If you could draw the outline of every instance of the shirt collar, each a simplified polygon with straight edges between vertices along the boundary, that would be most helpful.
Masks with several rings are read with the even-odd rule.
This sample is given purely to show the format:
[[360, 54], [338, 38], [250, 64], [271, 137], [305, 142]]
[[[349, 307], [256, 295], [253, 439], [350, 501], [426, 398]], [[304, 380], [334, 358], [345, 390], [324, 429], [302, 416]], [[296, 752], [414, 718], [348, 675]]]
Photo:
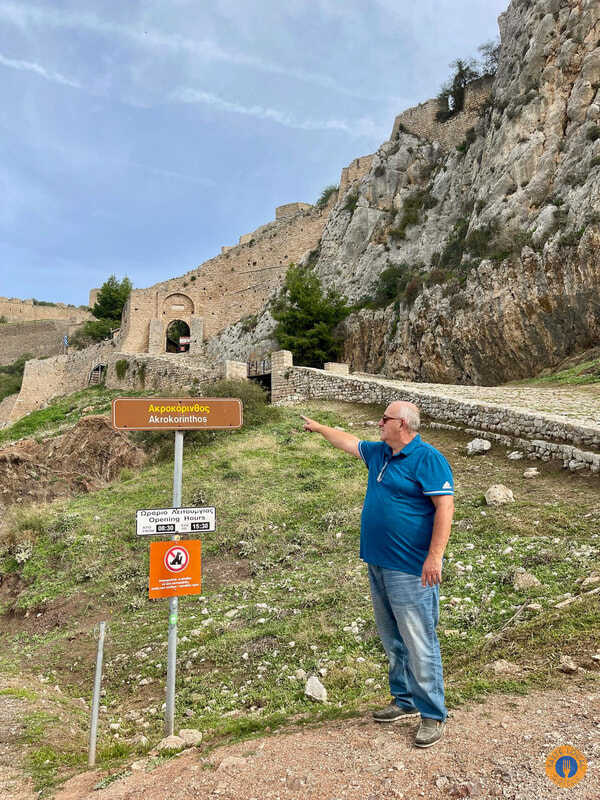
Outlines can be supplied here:
[[396, 456], [392, 456], [392, 448], [386, 443], [384, 443], [386, 448], [385, 452], [388, 457], [401, 457], [403, 458], [411, 454], [422, 442], [420, 435], [416, 433], [416, 436], [397, 453]]

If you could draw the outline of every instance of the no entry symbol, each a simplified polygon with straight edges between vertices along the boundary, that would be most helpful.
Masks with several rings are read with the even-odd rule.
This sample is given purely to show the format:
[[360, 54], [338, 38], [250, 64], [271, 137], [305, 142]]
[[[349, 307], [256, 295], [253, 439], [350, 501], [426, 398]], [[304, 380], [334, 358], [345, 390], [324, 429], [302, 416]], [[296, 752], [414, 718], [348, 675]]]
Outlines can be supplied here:
[[164, 565], [170, 572], [179, 573], [186, 569], [189, 562], [189, 554], [186, 548], [180, 545], [174, 545], [167, 550], [164, 557]]

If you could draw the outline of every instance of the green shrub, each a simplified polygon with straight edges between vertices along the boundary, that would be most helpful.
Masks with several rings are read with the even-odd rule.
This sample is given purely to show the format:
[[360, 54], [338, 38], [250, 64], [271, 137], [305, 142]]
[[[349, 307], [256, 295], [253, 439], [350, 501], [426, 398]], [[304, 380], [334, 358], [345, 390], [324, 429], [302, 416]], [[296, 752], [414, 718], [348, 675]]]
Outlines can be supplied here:
[[247, 333], [255, 329], [258, 322], [258, 316], [259, 315], [255, 314], [244, 317], [241, 321], [241, 328], [242, 332]]
[[600, 126], [596, 125], [587, 130], [586, 138], [591, 141], [597, 141], [600, 137]]
[[590, 168], [594, 168], [598, 166], [600, 166], [600, 156], [596, 156], [591, 160], [590, 164]]
[[333, 194], [338, 192], [340, 186], [332, 184], [325, 187], [322, 191], [315, 205], [320, 209], [322, 209], [326, 207], [330, 199]]
[[398, 224], [388, 230], [388, 235], [396, 241], [405, 239], [406, 233], [406, 229], [410, 226], [418, 224], [421, 217], [421, 212], [423, 208], [428, 209], [433, 207], [437, 204], [437, 200], [431, 196], [427, 190], [416, 190], [406, 197], [404, 201], [401, 215]]
[[96, 320], [87, 321], [83, 326], [75, 331], [70, 337], [69, 344], [72, 348], [81, 349], [99, 341], [110, 338], [111, 332], [116, 326], [116, 321], [111, 319], [100, 319]]
[[119, 359], [115, 364], [115, 371], [118, 379], [121, 380], [125, 377], [129, 367], [129, 362], [125, 359]]
[[26, 361], [33, 358], [32, 354], [26, 353], [9, 365], [0, 366], [0, 401], [8, 396], [19, 392], [21, 387], [24, 369]]
[[344, 210], [353, 213], [357, 206], [358, 200], [358, 193], [350, 193], [347, 197], [343, 207]]
[[576, 247], [579, 243], [585, 229], [585, 226], [578, 228], [566, 233], [561, 235], [559, 239], [559, 244], [562, 246], [569, 247], [573, 246]]
[[3, 315], [1, 315], [0, 318], [0, 324], [6, 324], [8, 323], [8, 319]]
[[32, 300], [33, 305], [51, 307], [56, 307], [57, 304], [53, 302], [36, 300], [38, 299], [34, 298]]
[[284, 284], [277, 300], [273, 303], [272, 314], [277, 323], [274, 334], [281, 348], [292, 350], [296, 363], [305, 366], [320, 366], [326, 361], [336, 361], [341, 350], [341, 340], [333, 330], [351, 312], [344, 298], [335, 291], [324, 293], [318, 276], [309, 268], [296, 267], [292, 265], [288, 270]]
[[467, 218], [463, 217], [456, 222], [449, 236], [445, 247], [441, 254], [439, 261], [439, 265], [441, 269], [455, 270], [459, 268], [463, 256], [465, 239], [468, 228], [469, 222]]

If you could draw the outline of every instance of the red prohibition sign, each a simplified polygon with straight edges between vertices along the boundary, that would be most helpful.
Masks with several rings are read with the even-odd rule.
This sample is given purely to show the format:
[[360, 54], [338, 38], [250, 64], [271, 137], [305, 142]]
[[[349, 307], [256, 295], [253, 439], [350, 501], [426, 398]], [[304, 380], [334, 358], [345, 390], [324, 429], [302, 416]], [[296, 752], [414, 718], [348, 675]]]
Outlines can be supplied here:
[[189, 554], [186, 548], [180, 545], [175, 544], [166, 551], [164, 558], [164, 565], [170, 572], [179, 573], [187, 568], [189, 561]]

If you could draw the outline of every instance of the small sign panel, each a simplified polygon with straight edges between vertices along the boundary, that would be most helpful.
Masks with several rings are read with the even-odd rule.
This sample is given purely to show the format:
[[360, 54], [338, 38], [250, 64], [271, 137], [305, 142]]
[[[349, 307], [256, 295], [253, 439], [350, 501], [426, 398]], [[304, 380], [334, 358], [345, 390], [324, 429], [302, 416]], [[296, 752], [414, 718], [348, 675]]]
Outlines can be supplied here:
[[216, 511], [215, 507], [193, 508], [145, 509], [136, 511], [136, 532], [138, 536], [154, 535], [167, 533], [174, 535], [185, 533], [211, 532], [216, 530]]
[[201, 542], [197, 540], [184, 540], [177, 542], [170, 541], [162, 542], [150, 542], [149, 598], [154, 599], [186, 595], [201, 594]]
[[117, 430], [185, 430], [200, 429], [211, 430], [240, 428], [243, 423], [242, 401], [235, 398], [138, 398], [127, 397], [112, 399], [112, 427]]

